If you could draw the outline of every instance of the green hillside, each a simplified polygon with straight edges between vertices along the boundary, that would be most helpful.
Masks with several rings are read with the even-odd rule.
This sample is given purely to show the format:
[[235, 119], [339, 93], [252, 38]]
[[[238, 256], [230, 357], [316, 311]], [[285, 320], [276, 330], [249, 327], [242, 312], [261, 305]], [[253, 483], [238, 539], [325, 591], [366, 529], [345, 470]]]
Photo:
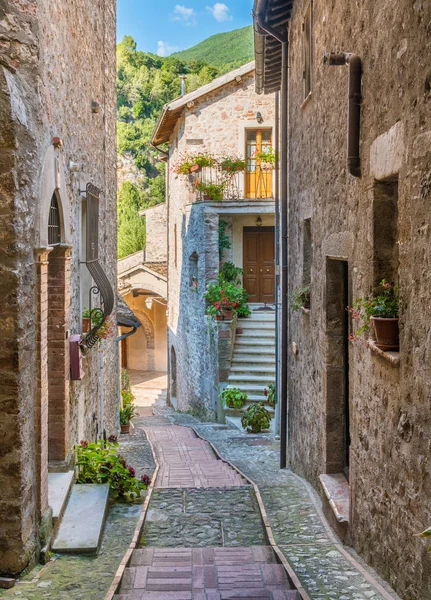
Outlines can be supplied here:
[[253, 32], [252, 26], [248, 26], [244, 28], [235, 30], [230, 32], [217, 34], [210, 37], [193, 47], [173, 54], [171, 56], [187, 62], [193, 60], [201, 61], [219, 68], [224, 73], [248, 62], [254, 59]]

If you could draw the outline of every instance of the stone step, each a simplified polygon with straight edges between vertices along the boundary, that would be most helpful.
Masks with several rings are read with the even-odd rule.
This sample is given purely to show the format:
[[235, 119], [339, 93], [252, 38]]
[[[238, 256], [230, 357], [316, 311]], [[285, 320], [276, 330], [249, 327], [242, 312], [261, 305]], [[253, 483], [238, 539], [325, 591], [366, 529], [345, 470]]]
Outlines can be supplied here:
[[244, 364], [251, 365], [267, 365], [275, 368], [276, 363], [274, 356], [258, 355], [254, 356], [252, 360], [250, 357], [251, 356], [244, 353], [238, 353], [234, 351], [234, 354], [232, 360], [232, 365], [240, 365]]
[[[233, 374], [228, 376], [228, 383], [232, 384], [237, 381], [238, 384], [243, 383], [253, 385], [257, 384], [262, 383], [262, 385], [267, 385], [275, 380], [275, 377], [271, 378], [265, 375], [255, 375], [247, 374], [245, 375]], [[238, 387], [242, 387], [239, 384]]]
[[56, 525], [63, 515], [74, 479], [74, 471], [70, 471], [66, 472], [56, 472], [48, 473], [48, 503], [52, 510], [53, 525]]
[[275, 340], [275, 330], [272, 328], [268, 330], [257, 327], [253, 327], [251, 328], [243, 329], [243, 333], [238, 335], [239, 340], [240, 339], [253, 337], [251, 338], [263, 338], [267, 339], [267, 338]]
[[59, 553], [97, 553], [100, 545], [107, 512], [109, 496], [109, 484], [75, 484], [72, 488], [65, 512], [59, 527], [57, 536], [52, 547], [53, 551]]
[[275, 364], [271, 366], [254, 363], [248, 365], [242, 364], [233, 364], [230, 371], [230, 375], [254, 375], [254, 374], [258, 375], [267, 374], [270, 376], [275, 377]]
[[271, 338], [264, 338], [245, 336], [246, 337], [241, 336], [241, 339], [236, 340], [234, 348], [240, 348], [251, 347], [258, 351], [266, 351], [267, 348], [273, 348], [275, 352], [275, 340]]
[[[253, 320], [249, 321], [239, 322], [237, 326], [243, 328], [243, 330], [246, 330], [251, 328], [255, 328], [264, 330], [268, 330], [275, 331], [275, 322], [271, 321], [258, 321]], [[241, 334], [236, 334], [239, 335], [243, 335]]]
[[236, 383], [227, 384], [226, 388], [239, 387], [242, 391], [246, 392], [249, 397], [263, 395], [264, 389], [268, 387], [268, 385], [272, 381], [268, 381], [265, 385], [261, 385], [245, 383], [240, 386]]

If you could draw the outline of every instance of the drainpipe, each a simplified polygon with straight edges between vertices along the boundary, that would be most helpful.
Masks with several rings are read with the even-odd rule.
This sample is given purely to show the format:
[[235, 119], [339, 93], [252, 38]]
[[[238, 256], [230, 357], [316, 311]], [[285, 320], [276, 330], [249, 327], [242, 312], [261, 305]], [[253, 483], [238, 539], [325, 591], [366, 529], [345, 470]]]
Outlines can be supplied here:
[[362, 65], [360, 57], [351, 53], [325, 53], [323, 59], [325, 64], [332, 66], [349, 65], [348, 111], [348, 155], [347, 164], [349, 173], [355, 177], [361, 177], [360, 152], [360, 129], [361, 107], [361, 91]]
[[288, 33], [287, 29], [282, 33], [265, 23], [266, 1], [262, 0], [258, 5], [260, 10], [253, 15], [259, 31], [278, 40], [282, 46], [281, 111], [280, 119], [281, 137], [280, 170], [281, 175], [280, 198], [281, 251], [281, 317], [280, 321], [281, 337], [281, 345], [280, 356], [281, 364], [279, 394], [278, 398], [280, 406], [280, 468], [285, 468], [287, 463], [288, 379], [288, 362], [287, 357], [288, 335], [288, 220], [288, 142], [287, 138], [288, 116]]
[[278, 336], [280, 316], [279, 312], [280, 300], [280, 258], [279, 254], [280, 250], [280, 217], [279, 213], [280, 205], [279, 199], [280, 193], [279, 186], [280, 182], [279, 169], [280, 133], [279, 121], [280, 103], [279, 92], [277, 91], [275, 95], [275, 129], [274, 133], [275, 161], [275, 189], [274, 193], [275, 213], [275, 256], [276, 276], [275, 297], [276, 315], [275, 313], [276, 339], [275, 357], [276, 365], [276, 387], [277, 399], [275, 415], [275, 432], [279, 434], [280, 428], [280, 404], [279, 400], [280, 380], [280, 371], [279, 367], [280, 351], [279, 336]]

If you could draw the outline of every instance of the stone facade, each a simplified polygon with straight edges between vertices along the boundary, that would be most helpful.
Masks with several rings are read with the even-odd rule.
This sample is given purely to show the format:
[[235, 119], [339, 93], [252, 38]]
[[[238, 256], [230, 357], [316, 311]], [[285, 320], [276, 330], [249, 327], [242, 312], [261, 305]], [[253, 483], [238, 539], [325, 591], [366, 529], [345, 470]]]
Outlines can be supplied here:
[[[265, 219], [274, 212], [273, 200], [245, 201], [243, 176], [239, 182], [241, 199], [219, 203], [198, 201], [198, 197], [185, 178], [174, 173], [171, 166], [186, 152], [207, 151], [218, 156], [229, 155], [245, 156], [245, 133], [248, 128], [258, 128], [256, 114], [261, 113], [264, 127], [272, 127], [274, 120], [274, 97], [258, 97], [254, 90], [254, 64], [237, 80], [233, 76], [224, 86], [207, 91], [207, 86], [194, 93], [194, 100], [186, 106], [173, 127], [169, 140], [168, 187], [168, 295], [169, 306], [168, 327], [168, 347], [170, 359], [170, 393], [181, 410], [190, 410], [216, 419], [219, 406], [218, 397], [221, 385], [227, 378], [229, 358], [235, 333], [205, 315], [206, 306], [203, 297], [207, 284], [217, 279], [220, 267], [219, 254], [219, 223], [221, 219], [227, 223], [226, 232], [232, 240], [232, 248], [225, 253], [224, 260], [232, 260], [242, 267], [242, 218], [246, 226], [250, 218], [253, 225], [259, 213]], [[232, 224], [236, 221], [239, 239], [234, 243]], [[192, 278], [198, 281], [197, 290], [192, 284]]]
[[[105, 428], [109, 434], [117, 430], [117, 358], [115, 340], [107, 341], [103, 355], [92, 348], [84, 359], [85, 377], [80, 381], [69, 381], [69, 336], [81, 332], [82, 294], [82, 273], [81, 206], [86, 183], [91, 182], [102, 190], [99, 229], [99, 259], [113, 287], [116, 281], [115, 22], [115, 0], [100, 4], [84, 0], [58, 1], [38, 0], [4, 1], [1, 6], [0, 83], [0, 138], [1, 142], [0, 207], [3, 223], [0, 246], [1, 350], [0, 499], [0, 574], [16, 574], [37, 559], [40, 546], [49, 541], [49, 513], [47, 497], [48, 458], [59, 469], [68, 468], [73, 457], [72, 448], [80, 439], [92, 439]], [[51, 201], [55, 194], [60, 216], [60, 244], [53, 247], [49, 245], [48, 228]]]
[[167, 260], [167, 210], [166, 203], [163, 203], [145, 210], [142, 214], [144, 214], [146, 218], [146, 228], [147, 234], [145, 252], [145, 262], [152, 263], [165, 263]]
[[[429, 53], [431, 49], [431, 5], [423, 2], [392, 1], [352, 3], [341, 0], [313, 2], [312, 63], [312, 93], [304, 102], [303, 81], [303, 21], [309, 0], [295, 1], [289, 28], [289, 128], [287, 133], [289, 142], [289, 292], [305, 283], [311, 282], [311, 313], [289, 313], [289, 430], [288, 453], [291, 466], [320, 490], [319, 474], [341, 472], [346, 465], [345, 448], [347, 423], [350, 419], [350, 532], [355, 549], [407, 600], [431, 599], [431, 566], [426, 543], [413, 535], [430, 525], [431, 437], [430, 399], [431, 243], [430, 209], [431, 191], [431, 95]], [[374, 351], [363, 343], [350, 343], [344, 353], [346, 331], [343, 326], [346, 303], [369, 294], [379, 278], [400, 283], [400, 345], [399, 362]], [[348, 66], [327, 66], [323, 61], [324, 52], [353, 52], [361, 58], [363, 71], [360, 146], [362, 177], [352, 177], [347, 171], [347, 110]], [[348, 382], [349, 417], [342, 400]], [[294, 342], [298, 353], [290, 352]]]

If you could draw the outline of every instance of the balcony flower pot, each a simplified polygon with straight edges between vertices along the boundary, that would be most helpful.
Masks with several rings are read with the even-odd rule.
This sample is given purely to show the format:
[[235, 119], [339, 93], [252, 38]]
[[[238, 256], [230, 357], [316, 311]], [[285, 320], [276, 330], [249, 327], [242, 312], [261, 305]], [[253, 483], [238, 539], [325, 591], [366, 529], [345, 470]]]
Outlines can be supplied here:
[[216, 316], [215, 314], [215, 319], [218, 321], [222, 321], [224, 318], [222, 314], [217, 314]]
[[392, 350], [394, 351], [399, 350], [399, 318], [385, 318], [372, 316], [371, 321], [373, 322], [376, 338], [376, 346], [382, 350]]
[[83, 317], [82, 320], [82, 333], [87, 333], [90, 331], [91, 325], [91, 319], [86, 317]]
[[223, 318], [226, 320], [232, 320], [234, 311], [232, 310], [234, 309], [223, 309], [222, 312]]
[[195, 164], [190, 167], [190, 173], [194, 173], [199, 171], [201, 170], [201, 166], [197, 164]]
[[130, 432], [130, 421], [129, 423], [120, 425], [121, 429], [121, 434], [129, 434]]
[[243, 333], [243, 329], [242, 327], [238, 327], [236, 330], [236, 334], [241, 334]]

